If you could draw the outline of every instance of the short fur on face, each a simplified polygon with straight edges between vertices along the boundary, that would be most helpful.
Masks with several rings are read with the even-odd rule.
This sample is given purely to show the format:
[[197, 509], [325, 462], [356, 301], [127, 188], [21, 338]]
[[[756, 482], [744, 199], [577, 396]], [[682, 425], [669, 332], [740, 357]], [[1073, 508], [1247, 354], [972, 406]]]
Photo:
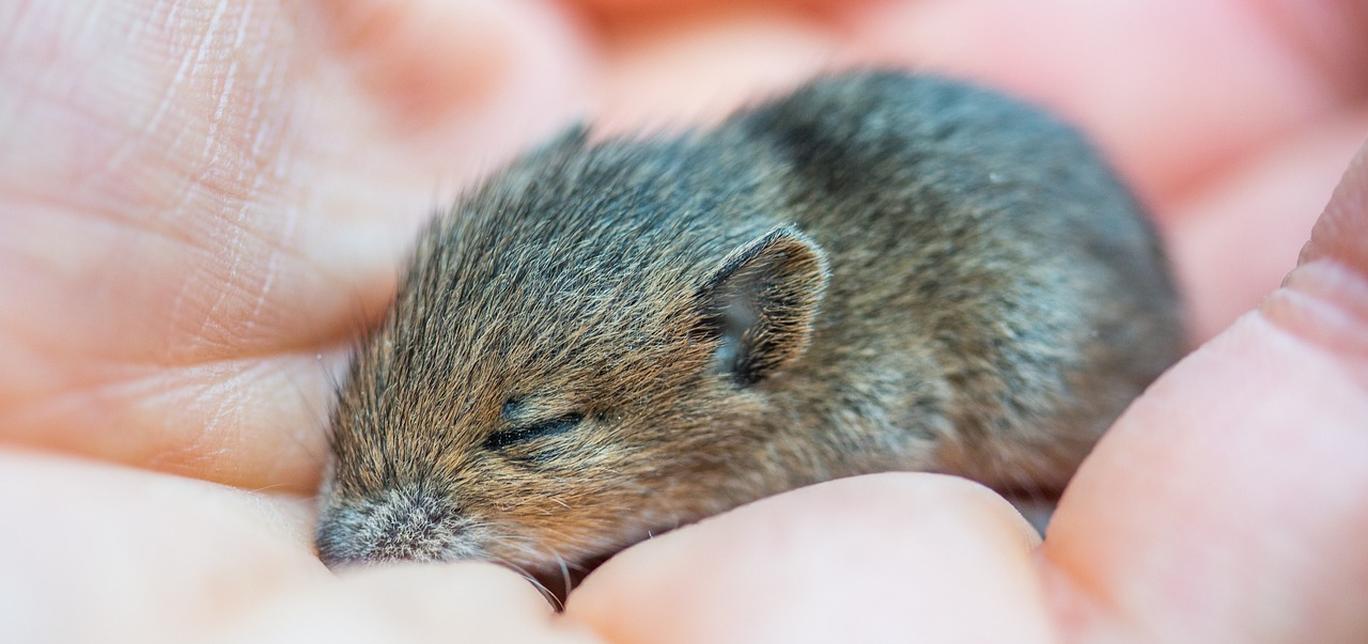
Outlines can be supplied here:
[[[487, 190], [473, 195], [428, 233], [390, 317], [359, 351], [334, 417], [334, 470], [319, 536], [320, 552], [329, 560], [490, 558], [529, 568], [557, 558], [582, 561], [745, 499], [725, 491], [752, 460], [717, 458], [716, 450], [741, 454], [764, 449], [765, 401], [748, 388], [803, 354], [827, 277], [824, 253], [791, 225], [727, 235], [688, 236], [675, 212], [650, 203], [652, 182], [667, 180], [671, 167], [631, 176], [649, 163], [635, 146], [606, 147], [578, 163], [553, 150], [533, 164], [541, 180], [584, 181], [597, 172], [614, 174], [627, 185], [621, 195], [578, 194], [555, 201]], [[531, 168], [513, 168], [507, 180], [516, 181]], [[704, 498], [695, 493], [699, 484], [718, 488]], [[605, 210], [622, 213], [608, 222]]]
[[790, 95], [744, 110], [714, 130], [675, 137], [588, 144], [578, 129], [517, 161], [462, 198], [423, 234], [388, 317], [359, 345], [331, 421], [333, 456], [316, 539], [326, 561], [488, 559], [535, 572], [589, 563], [650, 535], [767, 495], [838, 476], [894, 469], [937, 470], [967, 475], [1001, 488], [1058, 488], [1119, 411], [1181, 353], [1183, 342], [1176, 297], [1155, 237], [1137, 203], [1077, 133], [1027, 105], [955, 81], [887, 72], [859, 72], [818, 79]]

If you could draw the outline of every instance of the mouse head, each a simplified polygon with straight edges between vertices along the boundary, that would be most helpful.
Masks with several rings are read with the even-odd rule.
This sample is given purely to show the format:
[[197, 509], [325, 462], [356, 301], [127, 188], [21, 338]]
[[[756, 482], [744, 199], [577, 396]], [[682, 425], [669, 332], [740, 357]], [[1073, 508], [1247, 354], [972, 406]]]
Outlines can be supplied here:
[[579, 205], [515, 202], [479, 195], [427, 233], [387, 320], [358, 349], [333, 417], [332, 456], [316, 543], [325, 562], [485, 559], [535, 570], [592, 561], [657, 532], [755, 498], [765, 470], [772, 417], [767, 385], [805, 350], [827, 279], [824, 254], [812, 241], [791, 227], [709, 233], [685, 232], [667, 218], [641, 216], [642, 203], [627, 209], [595, 201], [591, 206], [637, 214], [586, 218], [538, 217], [526, 213], [531, 207], [580, 212]]

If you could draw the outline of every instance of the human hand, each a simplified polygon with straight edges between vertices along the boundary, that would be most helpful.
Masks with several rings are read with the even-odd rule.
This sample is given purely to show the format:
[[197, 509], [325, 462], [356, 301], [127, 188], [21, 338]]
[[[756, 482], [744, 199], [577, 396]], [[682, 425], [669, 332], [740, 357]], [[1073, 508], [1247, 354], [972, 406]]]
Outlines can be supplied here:
[[[817, 18], [760, 20], [775, 8], [728, 16], [701, 9], [688, 23], [605, 19], [597, 41], [551, 4], [371, 3], [286, 9], [263, 4], [83, 12], [73, 4], [0, 9], [8, 54], [0, 59], [0, 129], [0, 302], [0, 345], [9, 366], [0, 375], [0, 433], [5, 439], [256, 489], [311, 492], [322, 455], [320, 427], [338, 342], [383, 307], [407, 239], [447, 177], [467, 177], [566, 121], [577, 103], [596, 103], [615, 128], [673, 113], [707, 117], [739, 97], [696, 90], [789, 82], [840, 58], [942, 60], [1051, 103], [1089, 125], [1155, 205], [1169, 235], [1203, 336], [1277, 282], [1308, 227], [1320, 186], [1362, 133], [1361, 88], [1332, 62], [1352, 57], [1351, 38], [1335, 56], [1305, 57], [1257, 24], [1253, 7], [1234, 3], [1178, 35], [1233, 58], [1151, 56], [1140, 28], [1121, 59], [999, 40], [994, 50], [963, 48], [975, 29], [995, 30], [1011, 12], [974, 3], [927, 3], [891, 8], [811, 7]], [[40, 632], [59, 624], [106, 633], [246, 632], [317, 633], [328, 623], [338, 639], [395, 628], [450, 637], [454, 628], [525, 628], [554, 639], [577, 623], [628, 642], [654, 628], [688, 640], [709, 625], [771, 629], [817, 627], [777, 610], [805, 606], [831, 628], [891, 626], [876, 619], [922, 600], [921, 629], [958, 615], [957, 625], [1009, 626], [1022, 640], [1035, 629], [1140, 628], [1164, 635], [1182, 611], [1159, 600], [1179, 582], [1240, 583], [1223, 607], [1284, 605], [1245, 587], [1294, 575], [1290, 597], [1344, 599], [1363, 586], [1363, 565], [1346, 546], [1333, 571], [1304, 566], [1266, 567], [1257, 517], [1304, 527], [1286, 535], [1288, 558], [1337, 549], [1336, 535], [1363, 536], [1365, 519], [1342, 495], [1362, 488], [1361, 436], [1322, 434], [1322, 442], [1249, 432], [1234, 442], [1211, 434], [1255, 411], [1319, 429], [1362, 419], [1361, 361], [1348, 332], [1323, 336], [1262, 320], [1300, 313], [1319, 327], [1294, 290], [1174, 372], [1205, 386], [1161, 386], [1123, 422], [1069, 493], [1047, 546], [1033, 556], [1016, 520], [991, 494], [937, 477], [898, 475], [836, 483], [762, 503], [632, 550], [591, 577], [559, 622], [513, 576], [471, 564], [334, 579], [312, 558], [306, 509], [284, 494], [250, 495], [187, 480], [16, 453], [3, 470], [15, 524], [35, 527], [8, 535], [21, 589], [47, 578], [51, 594], [21, 592], [36, 605], [15, 613]], [[1243, 464], [1293, 456], [1305, 449], [1276, 496], [1196, 493], [1251, 482]], [[1067, 22], [1038, 9], [1042, 32], [1113, 38], [1134, 22], [1100, 9]], [[1136, 553], [1163, 553], [1174, 567], [1231, 544], [1248, 546], [1220, 570], [1146, 586], [1145, 576], [1175, 570]], [[1105, 70], [1137, 68], [1143, 104], [1090, 86]], [[705, 603], [728, 594], [702, 592], [748, 581], [771, 603]], [[1304, 278], [1338, 309], [1352, 311], [1352, 287]], [[844, 568], [803, 567], [853, 550], [873, 557]], [[1135, 491], [1132, 476], [1145, 463], [1173, 476]], [[1152, 533], [1191, 513], [1199, 536]], [[840, 516], [847, 530], [804, 529], [801, 518]], [[1346, 627], [1334, 601], [1321, 601], [1320, 626]], [[1260, 72], [1221, 77], [1240, 57], [1261, 61]], [[1286, 364], [1260, 378], [1259, 361], [1276, 351]], [[790, 549], [764, 548], [787, 520]], [[1112, 512], [1127, 497], [1146, 500], [1131, 516]], [[1154, 121], [1179, 134], [1161, 137], [1137, 127]], [[66, 594], [91, 576], [112, 581]], [[873, 599], [904, 599], [880, 614]], [[146, 553], [132, 568], [117, 562], [129, 553]], [[696, 52], [740, 62], [722, 68]], [[1017, 66], [1022, 49], [1045, 58]], [[1317, 342], [1287, 341], [1284, 327]], [[1251, 204], [1277, 216], [1250, 218]], [[725, 55], [745, 44], [751, 58]], [[1305, 482], [1303, 472], [1337, 474]], [[858, 45], [840, 46], [839, 29]]]

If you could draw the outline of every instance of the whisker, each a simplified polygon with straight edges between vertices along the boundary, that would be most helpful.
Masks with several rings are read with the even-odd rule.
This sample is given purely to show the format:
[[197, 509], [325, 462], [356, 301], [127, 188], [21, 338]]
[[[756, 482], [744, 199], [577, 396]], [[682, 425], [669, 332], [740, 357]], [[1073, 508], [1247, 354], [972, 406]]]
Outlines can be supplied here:
[[572, 589], [572, 581], [568, 566], [564, 558], [553, 548], [547, 548], [551, 551], [559, 565], [563, 582], [564, 594], [567, 598]]
[[555, 605], [557, 611], [564, 611], [564, 604], [557, 596], [525, 569], [505, 559], [497, 557], [490, 557], [490, 561], [494, 562], [509, 568], [516, 572], [529, 582], [547, 599]]
[[254, 488], [243, 490], [249, 493], [256, 494], [279, 488], [287, 487], [287, 484], [283, 483], [274, 483], [276, 484], [271, 484]]

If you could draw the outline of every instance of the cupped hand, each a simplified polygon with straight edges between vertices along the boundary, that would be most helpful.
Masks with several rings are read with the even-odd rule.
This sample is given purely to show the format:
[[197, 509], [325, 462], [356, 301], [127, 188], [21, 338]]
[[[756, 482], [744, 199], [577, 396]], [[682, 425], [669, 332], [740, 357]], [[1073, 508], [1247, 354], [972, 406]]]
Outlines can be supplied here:
[[1070, 488], [1042, 548], [998, 497], [962, 481], [909, 473], [839, 481], [762, 502], [631, 549], [592, 575], [559, 618], [515, 575], [477, 564], [373, 570], [336, 579], [311, 554], [305, 502], [321, 468], [323, 419], [343, 341], [382, 310], [412, 230], [459, 185], [582, 113], [600, 114], [609, 129], [713, 117], [749, 96], [850, 61], [923, 63], [980, 78], [1044, 102], [1084, 124], [1155, 206], [1189, 295], [1196, 338], [1213, 336], [1279, 284], [1368, 122], [1361, 72], [1368, 25], [1354, 3], [1158, 2], [1122, 9], [1070, 3], [1035, 5], [1027, 16], [1008, 2], [717, 7], [701, 1], [669, 18], [633, 6], [372, 0], [356, 3], [11, 3], [0, 12], [0, 421], [4, 529], [0, 621], [27, 639], [304, 639], [413, 639], [683, 641], [874, 638], [1029, 642], [1053, 638], [1226, 641], [1356, 641], [1368, 636], [1368, 563], [1357, 546], [1368, 532], [1368, 395], [1368, 170], [1353, 168], [1285, 287], [1170, 373], [1123, 418]]

